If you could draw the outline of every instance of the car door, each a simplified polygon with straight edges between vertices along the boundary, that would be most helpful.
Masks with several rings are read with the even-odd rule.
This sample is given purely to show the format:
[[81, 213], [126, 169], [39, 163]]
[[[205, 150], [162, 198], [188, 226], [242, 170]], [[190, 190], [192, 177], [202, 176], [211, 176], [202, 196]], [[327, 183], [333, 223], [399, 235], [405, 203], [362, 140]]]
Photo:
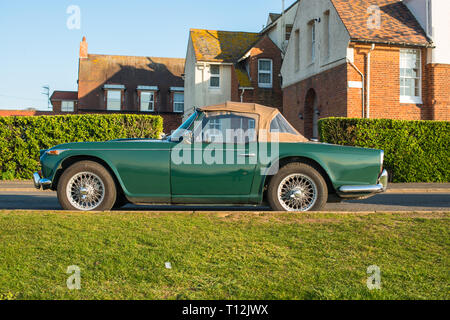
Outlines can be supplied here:
[[247, 203], [253, 182], [257, 159], [256, 127], [257, 119], [254, 115], [247, 115], [223, 112], [221, 113], [207, 113], [199, 120], [193, 130], [193, 141], [189, 144], [185, 141], [181, 142], [185, 148], [178, 153], [186, 160], [182, 163], [171, 163], [171, 181], [172, 203], [211, 203], [215, 202], [226, 203]]

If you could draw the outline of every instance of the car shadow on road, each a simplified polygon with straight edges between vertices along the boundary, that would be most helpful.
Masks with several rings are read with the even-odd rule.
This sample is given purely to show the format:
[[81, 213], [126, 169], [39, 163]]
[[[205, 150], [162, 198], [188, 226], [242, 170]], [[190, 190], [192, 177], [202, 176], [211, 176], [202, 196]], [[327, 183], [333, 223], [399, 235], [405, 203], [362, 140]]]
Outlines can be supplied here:
[[450, 208], [450, 195], [444, 194], [382, 194], [367, 199], [361, 200], [357, 200], [347, 201], [344, 203], [352, 203], [374, 205], [392, 206], [411, 207], [419, 207], [442, 208]]

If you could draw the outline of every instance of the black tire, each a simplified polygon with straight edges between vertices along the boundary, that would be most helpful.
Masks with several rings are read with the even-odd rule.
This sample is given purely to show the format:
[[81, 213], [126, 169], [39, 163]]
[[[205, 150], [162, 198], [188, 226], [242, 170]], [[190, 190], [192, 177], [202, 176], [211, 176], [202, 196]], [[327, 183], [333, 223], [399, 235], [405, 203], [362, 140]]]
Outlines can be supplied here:
[[[115, 203], [117, 194], [115, 182], [108, 170], [98, 163], [91, 161], [81, 161], [72, 165], [63, 172], [58, 183], [57, 192], [58, 199], [61, 205], [64, 210], [79, 211], [110, 211]], [[98, 204], [93, 209], [86, 208], [82, 209], [77, 207], [72, 204], [67, 193], [68, 185], [72, 178], [81, 173], [93, 174], [96, 178], [100, 179], [105, 189], [101, 188], [103, 196], [103, 198], [98, 200]]]
[[119, 192], [118, 192], [115, 203], [114, 204], [113, 209], [119, 209], [128, 204], [129, 203], [130, 203], [123, 193]]
[[[275, 211], [320, 211], [325, 205], [328, 198], [328, 190], [327, 185], [322, 175], [314, 168], [308, 164], [300, 163], [290, 163], [280, 169], [276, 175], [271, 180], [267, 192], [268, 201], [271, 207]], [[283, 206], [278, 197], [278, 188], [284, 179], [295, 174], [299, 174], [308, 178], [314, 184], [316, 192], [316, 198], [310, 202], [311, 207], [306, 210], [294, 210], [296, 209], [289, 210]], [[286, 203], [285, 206], [290, 207]]]

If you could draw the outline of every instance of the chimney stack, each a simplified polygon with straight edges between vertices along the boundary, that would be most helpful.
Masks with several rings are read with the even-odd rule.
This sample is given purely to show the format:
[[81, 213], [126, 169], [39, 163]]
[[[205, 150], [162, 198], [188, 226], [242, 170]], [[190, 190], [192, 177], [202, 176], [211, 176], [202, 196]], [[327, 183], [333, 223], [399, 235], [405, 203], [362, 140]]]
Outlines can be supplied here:
[[79, 55], [80, 59], [87, 59], [88, 57], [88, 44], [86, 40], [86, 37], [84, 36], [81, 43], [80, 44], [80, 51]]

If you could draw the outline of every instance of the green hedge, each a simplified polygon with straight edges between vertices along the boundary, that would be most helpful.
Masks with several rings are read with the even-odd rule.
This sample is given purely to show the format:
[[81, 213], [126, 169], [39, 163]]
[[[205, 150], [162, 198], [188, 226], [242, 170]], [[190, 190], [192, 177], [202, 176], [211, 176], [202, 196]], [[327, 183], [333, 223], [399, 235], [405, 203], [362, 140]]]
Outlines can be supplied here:
[[46, 149], [59, 144], [71, 142], [96, 141], [104, 141], [122, 138], [157, 138], [163, 131], [163, 121], [161, 117], [148, 115], [69, 115], [67, 116], [44, 116], [22, 117], [0, 117], [0, 180], [23, 179], [29, 179], [34, 171], [39, 167], [39, 149]]
[[321, 141], [335, 144], [383, 149], [385, 153], [385, 166], [394, 182], [450, 182], [450, 122], [442, 121], [408, 121], [383, 119], [327, 118], [319, 120], [319, 129]]

